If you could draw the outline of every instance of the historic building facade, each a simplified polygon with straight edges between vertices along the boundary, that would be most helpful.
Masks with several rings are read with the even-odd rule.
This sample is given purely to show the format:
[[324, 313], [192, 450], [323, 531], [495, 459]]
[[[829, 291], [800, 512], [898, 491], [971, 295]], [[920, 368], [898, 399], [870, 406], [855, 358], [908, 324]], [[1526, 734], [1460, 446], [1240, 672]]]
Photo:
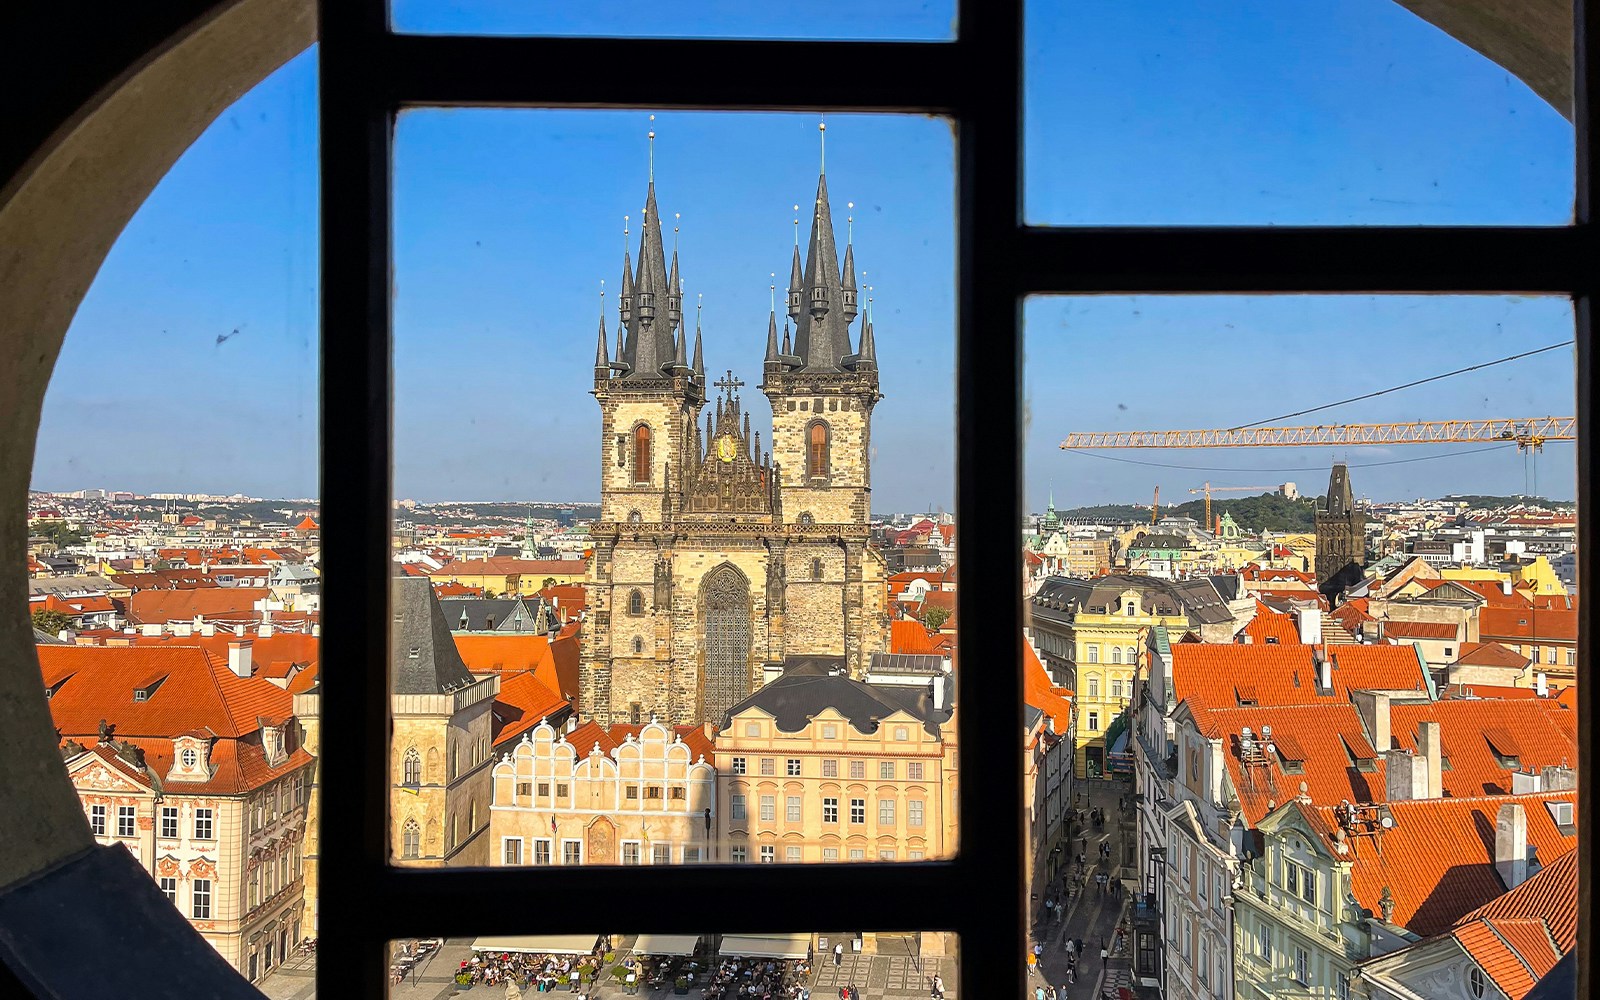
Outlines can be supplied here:
[[591, 625], [584, 630], [580, 683], [583, 711], [602, 725], [643, 722], [653, 715], [675, 724], [718, 719], [793, 657], [840, 656], [856, 676], [886, 643], [882, 559], [869, 544], [871, 412], [881, 397], [870, 314], [863, 318], [858, 348], [852, 351], [850, 327], [860, 313], [852, 246], [847, 246], [840, 270], [824, 177], [819, 183], [806, 260], [796, 245], [781, 338], [775, 312], [769, 318], [761, 387], [772, 407], [772, 449], [765, 453], [732, 373], [708, 385], [698, 322], [692, 352], [688, 348], [676, 250], [667, 266], [653, 181], [648, 189], [637, 267], [625, 256], [615, 352], [611, 353], [602, 316], [592, 389], [601, 409], [601, 515], [591, 527], [593, 554], [585, 584]]
[[1362, 579], [1365, 562], [1365, 516], [1356, 509], [1347, 468], [1343, 463], [1336, 463], [1332, 469], [1325, 501], [1318, 505], [1315, 515], [1316, 549], [1315, 571], [1319, 590], [1333, 603], [1341, 592]]

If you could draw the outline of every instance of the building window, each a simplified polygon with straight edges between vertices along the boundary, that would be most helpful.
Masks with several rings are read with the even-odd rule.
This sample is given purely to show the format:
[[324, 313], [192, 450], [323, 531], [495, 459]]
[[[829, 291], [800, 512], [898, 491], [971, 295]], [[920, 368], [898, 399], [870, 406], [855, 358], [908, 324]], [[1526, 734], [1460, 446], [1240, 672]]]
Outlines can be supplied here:
[[1309, 956], [1305, 949], [1297, 946], [1295, 950], [1295, 968], [1294, 977], [1296, 982], [1306, 986], [1311, 985], [1310, 967]]
[[1088, 711], [1088, 729], [1093, 732], [1099, 731], [1099, 713], [1096, 711]]
[[548, 839], [534, 839], [533, 844], [532, 861], [533, 865], [550, 865], [552, 858], [552, 842]]
[[839, 820], [839, 799], [835, 797], [825, 797], [823, 800], [823, 822], [826, 824], [836, 824]]
[[628, 614], [632, 616], [642, 616], [644, 613], [644, 600], [641, 590], [635, 589], [630, 592], [628, 599]]
[[195, 879], [192, 884], [191, 895], [192, 906], [191, 912], [193, 919], [211, 919], [211, 879]]
[[1269, 925], [1263, 923], [1258, 925], [1257, 932], [1257, 954], [1269, 964], [1272, 962], [1273, 954], [1271, 938], [1271, 930]]
[[896, 855], [894, 849], [880, 849], [878, 853], [878, 859], [881, 861], [894, 861]]
[[562, 840], [562, 847], [563, 865], [582, 865], [583, 847], [582, 842], [578, 840]]
[[788, 846], [786, 849], [786, 863], [800, 863], [802, 860], [802, 849], [797, 846]]
[[178, 808], [169, 806], [162, 806], [160, 817], [160, 836], [164, 838], [175, 838], [179, 837], [178, 826]]
[[416, 748], [412, 747], [407, 750], [404, 756], [403, 775], [403, 785], [414, 786], [421, 784], [421, 758]]
[[[1469, 992], [1475, 998], [1482, 998], [1486, 990], [1486, 979], [1485, 975], [1480, 967], [1474, 965], [1469, 968], [1467, 978]], [[1342, 997], [1348, 997], [1348, 977], [1341, 975], [1341, 984], [1343, 988]]]
[[802, 801], [800, 796], [792, 795], [786, 797], [786, 822], [793, 823], [801, 822], [802, 817]]
[[822, 739], [837, 739], [837, 726], [833, 724], [824, 724], [822, 728]]
[[810, 478], [826, 477], [829, 473], [830, 449], [830, 429], [824, 421], [813, 421], [808, 430], [807, 473]]
[[636, 866], [641, 864], [641, 843], [636, 841], [624, 841], [621, 845], [621, 864]]
[[157, 880], [162, 893], [169, 901], [175, 904], [177, 900], [177, 879], [174, 877], [162, 877]]
[[732, 794], [730, 802], [731, 808], [731, 820], [744, 820], [746, 817], [746, 797], [742, 794]]
[[1565, 652], [1565, 664], [1568, 666], [1575, 666], [1575, 650], [1571, 649], [1567, 649]]
[[797, 758], [790, 758], [786, 760], [786, 776], [795, 777], [801, 776], [802, 769], [801, 766], [801, 760]]
[[762, 822], [775, 822], [775, 796], [768, 794], [759, 795], [759, 817]]
[[924, 824], [924, 803], [920, 800], [912, 800], [908, 802], [908, 825], [913, 828], [921, 828]]
[[420, 857], [420, 827], [414, 819], [409, 819], [403, 827], [403, 858], [414, 859]]
[[91, 830], [94, 836], [105, 836], [107, 829], [107, 808], [103, 805], [90, 805], [89, 812]]
[[736, 756], [732, 758], [732, 774], [737, 775], [743, 775], [747, 773], [746, 757]]
[[895, 780], [896, 774], [896, 766], [894, 761], [880, 761], [880, 780]]
[[1126, 649], [1124, 661], [1126, 664], [1133, 665], [1137, 663], [1135, 647], [1130, 646]]
[[895, 823], [895, 800], [891, 798], [879, 798], [879, 805], [878, 822], [880, 826], [892, 827]]
[[651, 431], [647, 425], [641, 424], [634, 429], [634, 465], [633, 476], [635, 484], [648, 484], [651, 479]]
[[523, 839], [519, 837], [504, 837], [503, 842], [503, 864], [507, 866], [518, 866], [522, 865]]
[[1087, 662], [1092, 663], [1099, 663], [1099, 646], [1091, 644], [1086, 647]]
[[772, 845], [760, 845], [760, 863], [765, 864], [770, 864], [775, 863], [775, 847]]
[[1119, 678], [1112, 678], [1110, 682], [1111, 697], [1115, 699], [1119, 699], [1123, 698], [1123, 681]]
[[824, 862], [837, 862], [839, 858], [838, 848], [833, 847], [823, 848], [822, 854]]
[[121, 838], [131, 838], [135, 836], [135, 807], [129, 806], [117, 806], [117, 836]]
[[775, 775], [775, 758], [762, 758], [760, 761], [760, 774], [764, 776], [771, 776]]
[[864, 825], [866, 821], [866, 800], [854, 798], [850, 800], [850, 820], [851, 824]]
[[823, 564], [821, 558], [813, 558], [811, 565], [811, 577], [813, 581], [819, 581], [823, 580]]
[[732, 863], [739, 864], [747, 863], [747, 848], [743, 845], [735, 845], [730, 848], [730, 859]]
[[639, 796], [637, 786], [629, 785], [625, 791], [625, 798], [629, 800], [637, 800]]
[[194, 839], [201, 840], [213, 840], [213, 810], [209, 808], [196, 808], [194, 822]]
[[1111, 650], [1111, 663], [1120, 665], [1122, 661], [1121, 648], [1114, 645]]
[[860, 760], [851, 760], [849, 766], [849, 777], [852, 779], [864, 779], [865, 773], [865, 762]]
[[671, 858], [672, 848], [670, 844], [654, 844], [652, 847], [652, 864], [661, 865], [671, 864]]
[[838, 777], [838, 761], [835, 759], [824, 759], [822, 762], [822, 773], [823, 777], [834, 778]]
[[[1336, 1000], [1351, 1000], [1351, 979], [1349, 974], [1341, 972], [1337, 974], [1336, 985]], [[1482, 997], [1481, 984], [1479, 991], [1474, 993], [1474, 997]], [[1475, 968], [1471, 971], [1478, 972], [1481, 978], [1481, 971]], [[1470, 986], [1470, 972], [1469, 974], [1469, 988]]]
[[918, 781], [924, 780], [924, 762], [920, 761], [912, 761], [907, 763], [907, 780]]
[[644, 650], [644, 644], [642, 638], [636, 637], [632, 641], [632, 652], [635, 656], [642, 655]]
[[855, 861], [860, 861], [865, 859], [865, 848], [850, 848], [848, 852], [848, 860]]
[[1208, 938], [1202, 934], [1199, 944], [1199, 960], [1197, 964], [1197, 969], [1201, 984], [1210, 985], [1210, 951]]

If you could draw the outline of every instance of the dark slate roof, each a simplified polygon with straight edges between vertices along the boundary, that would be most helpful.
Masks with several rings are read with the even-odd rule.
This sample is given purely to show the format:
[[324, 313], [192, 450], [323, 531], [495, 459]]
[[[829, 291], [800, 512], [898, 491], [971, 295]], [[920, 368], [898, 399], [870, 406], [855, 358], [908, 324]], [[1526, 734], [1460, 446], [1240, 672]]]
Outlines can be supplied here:
[[1131, 588], [1139, 591], [1144, 602], [1158, 610], [1171, 609], [1165, 613], [1176, 613], [1180, 608], [1197, 624], [1214, 624], [1232, 620], [1227, 605], [1209, 579], [1174, 580], [1131, 574], [1112, 574], [1092, 579], [1053, 576], [1045, 579], [1032, 599], [1032, 614], [1043, 619], [1067, 622], [1080, 610], [1114, 607], [1122, 592]]
[[461, 659], [430, 580], [422, 577], [398, 577], [393, 580], [392, 675], [393, 693], [401, 695], [439, 694], [453, 692], [473, 683], [474, 679]]
[[728, 710], [722, 721], [722, 728], [727, 731], [735, 715], [753, 707], [762, 710], [774, 718], [779, 729], [785, 732], [799, 732], [809, 725], [811, 719], [828, 708], [838, 711], [861, 733], [876, 732], [879, 721], [897, 712], [904, 712], [920, 722], [931, 735], [938, 735], [939, 725], [951, 717], [949, 709], [934, 709], [931, 686], [872, 685], [851, 678], [843, 672], [829, 672], [818, 661], [827, 658], [811, 658], [809, 662], [798, 664]]
[[35, 628], [33, 631], [35, 644], [38, 645], [69, 645], [66, 641]]
[[1226, 602], [1239, 599], [1240, 593], [1240, 578], [1235, 575], [1211, 575], [1206, 578], [1211, 584], [1221, 599]]
[[1151, 533], [1129, 542], [1127, 547], [1130, 551], [1144, 549], [1183, 549], [1191, 547], [1187, 538], [1181, 535], [1166, 533]]
[[1344, 516], [1354, 511], [1354, 500], [1347, 467], [1344, 463], [1335, 463], [1332, 468], [1324, 508], [1325, 513], [1334, 516]]
[[540, 634], [549, 630], [541, 625], [539, 614], [542, 602], [525, 598], [446, 598], [439, 601], [446, 622], [453, 631], [485, 632], [489, 631]]

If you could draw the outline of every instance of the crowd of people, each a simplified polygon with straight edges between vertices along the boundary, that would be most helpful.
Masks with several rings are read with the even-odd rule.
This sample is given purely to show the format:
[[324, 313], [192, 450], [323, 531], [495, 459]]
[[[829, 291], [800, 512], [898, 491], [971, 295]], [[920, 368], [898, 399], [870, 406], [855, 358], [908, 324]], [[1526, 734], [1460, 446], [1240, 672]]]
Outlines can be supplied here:
[[803, 960], [761, 959], [725, 957], [713, 972], [704, 992], [705, 1000], [809, 1000], [810, 993], [805, 983], [811, 972], [810, 963]]
[[576, 978], [581, 986], [586, 974], [591, 979], [598, 975], [602, 963], [599, 955], [578, 956], [511, 952], [499, 953], [476, 952], [469, 961], [462, 962], [455, 976], [457, 983], [464, 986], [502, 986], [507, 983], [514, 983], [522, 989], [543, 993], [566, 987]]

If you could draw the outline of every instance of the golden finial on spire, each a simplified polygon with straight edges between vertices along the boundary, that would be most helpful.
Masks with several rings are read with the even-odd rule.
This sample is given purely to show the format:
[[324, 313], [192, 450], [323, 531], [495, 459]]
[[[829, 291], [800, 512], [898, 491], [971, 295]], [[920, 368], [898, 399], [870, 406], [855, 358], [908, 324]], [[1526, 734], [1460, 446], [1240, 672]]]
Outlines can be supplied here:
[[697, 331], [700, 326], [700, 316], [703, 309], [703, 301], [704, 293], [697, 293]]
[[600, 313], [603, 321], [604, 314], [605, 284], [604, 279], [601, 279], [600, 284]]
[[821, 172], [825, 173], [825, 137], [826, 127], [824, 114], [819, 122], [819, 132], [820, 160]]
[[[653, 169], [654, 159], [653, 157], [655, 133], [653, 125], [648, 132], [649, 148], [649, 179], [653, 184]], [[652, 114], [649, 117], [649, 121], [653, 123], [656, 115]]]
[[795, 246], [798, 247], [798, 211], [799, 207], [796, 203], [793, 207], [795, 214], [793, 222], [794, 226], [794, 238]]

